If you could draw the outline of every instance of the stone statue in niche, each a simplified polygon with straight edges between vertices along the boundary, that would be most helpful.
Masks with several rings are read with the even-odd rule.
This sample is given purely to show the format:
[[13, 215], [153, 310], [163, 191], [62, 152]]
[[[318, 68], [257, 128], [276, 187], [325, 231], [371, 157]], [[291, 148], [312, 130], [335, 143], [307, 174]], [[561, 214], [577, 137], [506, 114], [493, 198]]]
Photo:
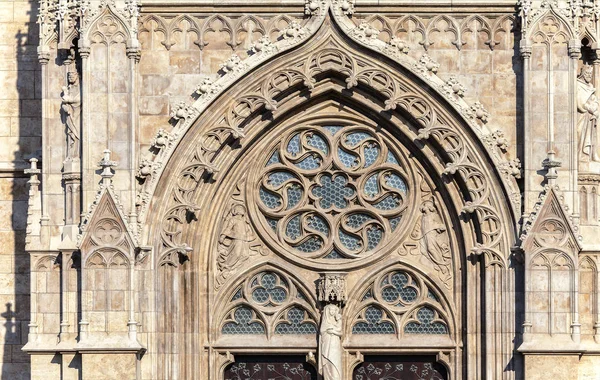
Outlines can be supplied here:
[[340, 309], [336, 304], [328, 304], [324, 307], [321, 322], [319, 340], [319, 359], [318, 364], [319, 372], [323, 377], [324, 380], [342, 380], [342, 348], [341, 344], [342, 330], [342, 317]]
[[446, 228], [444, 224], [433, 200], [425, 200], [420, 208], [422, 214], [421, 221], [421, 237], [419, 241], [420, 250], [423, 255], [429, 258], [440, 273], [440, 278], [445, 284], [451, 279], [452, 275], [450, 270], [451, 262], [451, 255]]
[[217, 285], [221, 285], [230, 273], [238, 269], [248, 258], [257, 254], [263, 254], [260, 244], [255, 242], [256, 238], [246, 218], [247, 212], [246, 207], [241, 204], [234, 204], [225, 219], [222, 230], [219, 236], [218, 259], [217, 263], [219, 274], [217, 278]]
[[69, 71], [67, 75], [67, 80], [68, 84], [62, 88], [62, 92], [61, 96], [62, 100], [62, 105], [61, 107], [65, 115], [65, 120], [67, 128], [67, 158], [79, 158], [80, 124], [80, 116], [81, 104], [79, 78], [77, 71]]
[[577, 108], [579, 115], [578, 125], [579, 141], [579, 155], [581, 159], [588, 161], [600, 161], [598, 153], [598, 144], [597, 121], [600, 114], [599, 101], [596, 95], [596, 90], [592, 83], [593, 73], [593, 66], [585, 65], [581, 69], [577, 84]]

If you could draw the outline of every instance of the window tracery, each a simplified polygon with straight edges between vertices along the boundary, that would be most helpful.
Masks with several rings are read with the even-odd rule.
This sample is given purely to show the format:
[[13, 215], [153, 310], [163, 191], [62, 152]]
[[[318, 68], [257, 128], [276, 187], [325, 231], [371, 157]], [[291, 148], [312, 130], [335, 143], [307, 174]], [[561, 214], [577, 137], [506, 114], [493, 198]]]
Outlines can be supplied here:
[[299, 257], [314, 259], [353, 259], [371, 255], [387, 241], [399, 224], [408, 206], [409, 182], [402, 157], [383, 136], [364, 126], [346, 125], [311, 125], [292, 128], [272, 149], [264, 166], [258, 176], [258, 196], [256, 202], [261, 215], [257, 218], [265, 225], [269, 235], [286, 250]]
[[306, 294], [289, 278], [279, 272], [267, 270], [249, 277], [236, 289], [231, 297], [230, 306], [222, 324], [221, 333], [227, 335], [235, 334], [248, 335], [262, 335], [317, 334], [317, 320], [313, 306], [309, 303]]
[[363, 293], [360, 303], [354, 310], [358, 310], [352, 324], [352, 334], [436, 334], [440, 335], [449, 333], [446, 311], [440, 301], [440, 296], [434, 288], [426, 283], [421, 277], [405, 269], [396, 269], [376, 277]]

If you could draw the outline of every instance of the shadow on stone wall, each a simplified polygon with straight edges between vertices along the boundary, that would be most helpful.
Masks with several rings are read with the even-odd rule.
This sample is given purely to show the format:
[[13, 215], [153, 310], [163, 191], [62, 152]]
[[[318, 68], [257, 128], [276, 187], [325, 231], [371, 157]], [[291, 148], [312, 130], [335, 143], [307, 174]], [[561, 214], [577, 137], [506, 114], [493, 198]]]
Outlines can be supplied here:
[[11, 110], [3, 110], [10, 115], [10, 129], [2, 136], [7, 136], [0, 145], [2, 160], [15, 168], [0, 174], [0, 178], [6, 191], [2, 195], [1, 201], [8, 205], [0, 211], [4, 214], [2, 220], [10, 220], [10, 225], [2, 227], [3, 232], [0, 241], [0, 253], [8, 259], [0, 264], [11, 268], [0, 268], [0, 299], [4, 306], [4, 311], [0, 313], [3, 323], [2, 370], [0, 380], [13, 380], [30, 379], [30, 356], [21, 349], [27, 341], [28, 327], [30, 315], [30, 256], [25, 250], [25, 238], [28, 192], [27, 179], [22, 170], [29, 166], [28, 161], [31, 157], [39, 157], [41, 150], [41, 72], [37, 57], [38, 34], [37, 15], [37, 6], [35, 2], [2, 2], [5, 30], [10, 33], [0, 33], [0, 42], [2, 50], [1, 69], [9, 80], [5, 81], [6, 88], [0, 88], [1, 98], [11, 100]]

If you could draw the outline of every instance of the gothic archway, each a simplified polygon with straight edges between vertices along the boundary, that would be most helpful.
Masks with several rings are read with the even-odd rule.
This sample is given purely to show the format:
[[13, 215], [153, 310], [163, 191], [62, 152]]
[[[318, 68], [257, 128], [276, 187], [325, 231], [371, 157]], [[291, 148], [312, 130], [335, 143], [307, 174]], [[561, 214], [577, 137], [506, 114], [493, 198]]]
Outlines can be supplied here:
[[[309, 41], [248, 73], [195, 119], [164, 166], [149, 212], [143, 238], [154, 248], [156, 270], [157, 332], [157, 372], [167, 377], [218, 378], [233, 355], [258, 350], [274, 353], [282, 348], [296, 355], [315, 351], [319, 309], [314, 286], [321, 271], [345, 271], [349, 298], [343, 312], [345, 360], [344, 371], [349, 375], [363, 353], [407, 354], [436, 354], [452, 377], [476, 376], [484, 357], [495, 364], [487, 374], [502, 376], [512, 366], [515, 324], [514, 273], [509, 262], [515, 227], [509, 195], [503, 189], [501, 174], [468, 122], [433, 89], [416, 76], [382, 56], [374, 57], [349, 39], [328, 19]], [[392, 336], [377, 342], [353, 336], [372, 331]], [[228, 70], [244, 69], [235, 61]]]

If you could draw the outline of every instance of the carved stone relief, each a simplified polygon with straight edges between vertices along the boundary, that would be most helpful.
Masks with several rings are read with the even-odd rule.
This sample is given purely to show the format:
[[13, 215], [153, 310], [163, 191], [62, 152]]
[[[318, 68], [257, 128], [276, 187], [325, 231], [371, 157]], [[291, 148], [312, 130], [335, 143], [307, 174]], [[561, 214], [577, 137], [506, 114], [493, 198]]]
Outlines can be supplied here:
[[218, 239], [217, 275], [215, 283], [216, 290], [235, 272], [246, 263], [249, 258], [258, 255], [266, 255], [267, 253], [258, 239], [248, 219], [248, 213], [241, 190], [238, 183], [238, 187], [233, 197], [233, 201], [227, 213], [224, 217]]

